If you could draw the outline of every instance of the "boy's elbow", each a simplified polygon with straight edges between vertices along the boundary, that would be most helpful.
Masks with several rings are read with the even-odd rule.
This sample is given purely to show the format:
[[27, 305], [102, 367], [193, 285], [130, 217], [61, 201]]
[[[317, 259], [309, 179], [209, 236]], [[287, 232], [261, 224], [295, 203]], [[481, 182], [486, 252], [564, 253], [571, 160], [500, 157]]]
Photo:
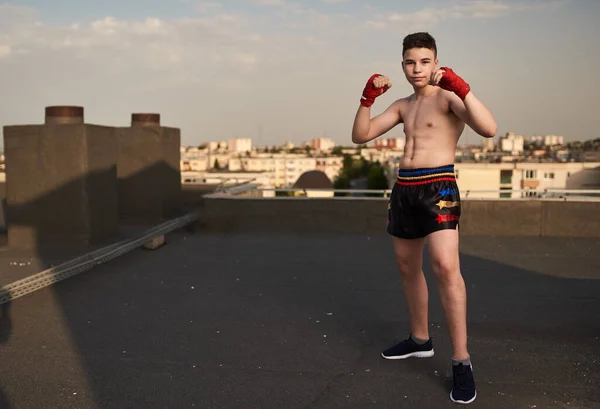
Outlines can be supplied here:
[[492, 138], [496, 136], [496, 133], [497, 129], [495, 128], [491, 129], [490, 129], [483, 133], [483, 137], [488, 138]]
[[486, 138], [493, 138], [497, 133], [497, 124], [495, 123], [493, 123], [483, 129], [482, 130], [481, 135]]
[[365, 143], [366, 138], [358, 136], [359, 135], [352, 135], [352, 142], [355, 144], [359, 145]]

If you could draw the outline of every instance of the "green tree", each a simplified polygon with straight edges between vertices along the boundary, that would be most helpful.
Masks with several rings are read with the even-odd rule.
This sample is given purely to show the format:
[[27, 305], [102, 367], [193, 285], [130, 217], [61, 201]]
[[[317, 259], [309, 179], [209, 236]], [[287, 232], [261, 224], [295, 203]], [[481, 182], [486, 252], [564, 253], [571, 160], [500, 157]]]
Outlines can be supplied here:
[[331, 154], [337, 156], [343, 156], [342, 149], [344, 148], [341, 146], [337, 146], [333, 148]]
[[[350, 178], [349, 178], [347, 173], [342, 169], [339, 174], [337, 178], [334, 181], [334, 189], [350, 189]], [[346, 196], [347, 194], [348, 193], [341, 192], [337, 192], [336, 191], [335, 196]]]
[[374, 166], [379, 166], [379, 162], [378, 162], [374, 164], [371, 162], [366, 160], [362, 160], [361, 168], [360, 171], [361, 177], [369, 177], [371, 170]]
[[215, 159], [213, 167], [215, 168], [213, 169], [220, 169], [220, 167], [218, 159]]
[[381, 165], [375, 164], [371, 167], [368, 175], [367, 184], [367, 189], [381, 190], [388, 189], [388, 181], [384, 171], [384, 169]]
[[343, 169], [349, 169], [351, 168], [353, 164], [353, 160], [351, 155], [347, 154], [346, 154], [344, 155], [343, 156]]

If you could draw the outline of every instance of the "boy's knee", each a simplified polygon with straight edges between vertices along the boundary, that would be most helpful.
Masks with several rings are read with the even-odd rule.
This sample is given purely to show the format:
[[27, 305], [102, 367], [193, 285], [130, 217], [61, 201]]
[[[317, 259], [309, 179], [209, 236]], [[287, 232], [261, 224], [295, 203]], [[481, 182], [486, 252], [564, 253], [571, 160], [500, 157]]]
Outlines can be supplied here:
[[413, 277], [421, 273], [422, 269], [422, 259], [418, 257], [402, 256], [397, 256], [396, 258], [398, 266], [402, 276], [408, 278]]
[[460, 274], [458, 262], [459, 261], [452, 257], [446, 257], [432, 260], [432, 266], [438, 280], [442, 283], [446, 282], [450, 282]]

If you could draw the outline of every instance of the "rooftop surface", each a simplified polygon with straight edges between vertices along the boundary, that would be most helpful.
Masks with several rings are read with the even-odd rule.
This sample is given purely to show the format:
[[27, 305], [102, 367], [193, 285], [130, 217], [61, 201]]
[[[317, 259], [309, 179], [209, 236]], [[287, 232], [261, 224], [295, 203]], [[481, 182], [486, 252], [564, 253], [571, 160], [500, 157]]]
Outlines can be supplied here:
[[[140, 250], [0, 306], [0, 409], [59, 408], [284, 408], [288, 409], [375, 408], [450, 408], [450, 345], [430, 265], [424, 267], [430, 286], [430, 316], [436, 356], [425, 360], [387, 361], [379, 356], [384, 348], [409, 334], [408, 317], [388, 235], [335, 234], [269, 235], [189, 233], [180, 230], [168, 236], [168, 244], [156, 251]], [[600, 408], [600, 381], [600, 239], [550, 239], [465, 237], [462, 241], [462, 266], [468, 293], [470, 347], [479, 395], [472, 408]]]

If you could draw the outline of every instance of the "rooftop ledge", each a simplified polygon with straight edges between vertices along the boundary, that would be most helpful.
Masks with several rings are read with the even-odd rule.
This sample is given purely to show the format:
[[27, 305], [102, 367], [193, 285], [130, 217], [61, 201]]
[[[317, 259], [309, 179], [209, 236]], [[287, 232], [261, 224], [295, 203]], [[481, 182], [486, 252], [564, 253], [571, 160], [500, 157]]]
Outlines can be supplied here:
[[[199, 212], [199, 224], [209, 232], [244, 233], [273, 232], [291, 234], [332, 232], [374, 234], [385, 232], [389, 190], [370, 191], [317, 189], [258, 189], [250, 184], [222, 189], [204, 196]], [[501, 191], [519, 197], [499, 198], [499, 191], [462, 192], [462, 211], [460, 227], [461, 235], [545, 237], [600, 237], [600, 190], [545, 190], [537, 192], [535, 197], [520, 198], [521, 191]], [[337, 196], [340, 194], [371, 194], [377, 196]], [[485, 197], [485, 194], [496, 195], [496, 197]], [[283, 193], [287, 196], [276, 196]]]

